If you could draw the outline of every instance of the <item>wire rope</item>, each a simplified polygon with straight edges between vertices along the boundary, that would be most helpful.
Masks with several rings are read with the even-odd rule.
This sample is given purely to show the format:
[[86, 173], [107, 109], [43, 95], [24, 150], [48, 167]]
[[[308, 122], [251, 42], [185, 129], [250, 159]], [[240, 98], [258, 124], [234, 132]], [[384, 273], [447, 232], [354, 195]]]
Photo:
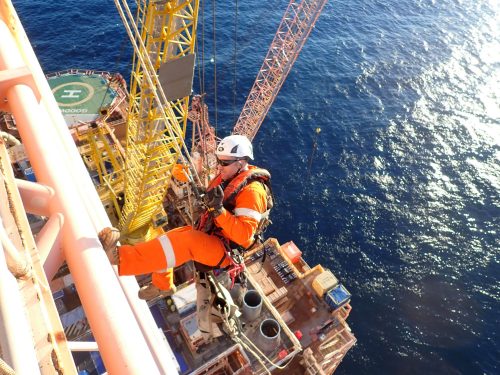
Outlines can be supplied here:
[[202, 91], [202, 76], [201, 78], [202, 70], [202, 66], [201, 68], [202, 63], [199, 44], [200, 43], [196, 43], [195, 50], [196, 48], [196, 58], [197, 62], [196, 63], [197, 67], [198, 83], [199, 88], [198, 89], [201, 94]]
[[201, 0], [202, 4], [202, 38], [201, 59], [201, 75], [200, 93], [202, 96], [202, 104], [204, 104], [203, 94], [205, 93], [205, 1]]
[[236, 123], [236, 105], [237, 85], [237, 55], [238, 51], [237, 48], [238, 14], [238, 0], [235, 0], [235, 23], [234, 27], [233, 46], [233, 127]]
[[217, 104], [218, 100], [217, 95], [217, 64], [216, 41], [216, 7], [215, 0], [212, 0], [213, 26], [212, 24], [213, 30], [213, 42], [214, 76], [214, 95], [215, 117], [215, 130], [217, 134], [218, 122], [218, 108]]
[[[202, 84], [200, 93], [201, 99], [201, 111], [200, 120], [203, 124], [205, 120], [205, 113], [204, 109], [205, 101], [205, 76], [206, 72], [205, 59], [205, 0], [201, 0], [202, 4], [202, 60]], [[207, 122], [209, 122], [207, 118]]]

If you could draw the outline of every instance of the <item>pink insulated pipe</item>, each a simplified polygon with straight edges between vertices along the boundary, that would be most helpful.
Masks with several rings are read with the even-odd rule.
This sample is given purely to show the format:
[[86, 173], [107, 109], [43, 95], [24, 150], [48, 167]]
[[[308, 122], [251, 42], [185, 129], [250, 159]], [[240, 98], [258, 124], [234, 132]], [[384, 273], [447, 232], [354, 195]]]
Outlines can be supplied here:
[[[55, 196], [50, 201], [48, 209], [51, 214], [60, 213], [64, 216], [62, 239], [63, 251], [77, 288], [81, 300], [108, 372], [112, 374], [156, 374], [160, 373], [120, 286], [96, 236], [96, 232], [83, 204], [76, 193], [77, 188], [71, 178], [64, 149], [58, 142], [54, 142], [57, 136], [51, 126], [48, 114], [38, 102], [31, 88], [20, 84], [11, 86], [6, 92], [7, 104], [14, 116], [24, 145], [38, 180], [54, 190]], [[0, 70], [8, 71], [25, 65], [21, 56], [6, 24], [0, 21]]]
[[31, 182], [26, 180], [16, 179], [16, 185], [18, 189], [26, 211], [33, 214], [41, 216], [49, 216], [50, 212], [49, 208], [54, 197], [54, 190], [51, 188], [38, 183]]
[[36, 245], [39, 252], [40, 261], [42, 262], [47, 279], [50, 282], [53, 278], [62, 264], [63, 264], [64, 258], [61, 247], [61, 237], [64, 220], [64, 216], [61, 214], [52, 214], [49, 218], [45, 225], [37, 235], [36, 240]]

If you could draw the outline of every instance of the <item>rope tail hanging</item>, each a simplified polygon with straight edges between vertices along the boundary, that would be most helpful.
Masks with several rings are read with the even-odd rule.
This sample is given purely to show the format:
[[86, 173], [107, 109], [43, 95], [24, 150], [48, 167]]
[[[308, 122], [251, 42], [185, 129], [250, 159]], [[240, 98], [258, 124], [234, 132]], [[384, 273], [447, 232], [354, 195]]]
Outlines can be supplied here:
[[[220, 316], [226, 332], [234, 342], [239, 344], [251, 354], [252, 354], [262, 367], [265, 372], [270, 375], [271, 373], [266, 365], [266, 361], [271, 367], [283, 370], [291, 363], [295, 355], [290, 358], [286, 364], [280, 365], [274, 362], [259, 349], [252, 340], [243, 333], [241, 325], [238, 321], [238, 317], [230, 317], [222, 311], [220, 311]], [[224, 294], [222, 291], [222, 285], [214, 274], [211, 272], [207, 275], [215, 287], [217, 293]]]

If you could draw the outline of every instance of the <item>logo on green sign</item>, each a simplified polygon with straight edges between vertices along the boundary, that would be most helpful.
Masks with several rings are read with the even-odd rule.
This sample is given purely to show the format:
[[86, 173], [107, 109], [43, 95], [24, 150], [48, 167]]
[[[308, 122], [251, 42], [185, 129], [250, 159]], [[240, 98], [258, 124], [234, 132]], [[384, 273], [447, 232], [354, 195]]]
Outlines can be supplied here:
[[94, 92], [94, 88], [90, 85], [86, 83], [78, 82], [69, 82], [55, 87], [52, 91], [60, 107], [67, 107], [80, 105], [92, 99]]

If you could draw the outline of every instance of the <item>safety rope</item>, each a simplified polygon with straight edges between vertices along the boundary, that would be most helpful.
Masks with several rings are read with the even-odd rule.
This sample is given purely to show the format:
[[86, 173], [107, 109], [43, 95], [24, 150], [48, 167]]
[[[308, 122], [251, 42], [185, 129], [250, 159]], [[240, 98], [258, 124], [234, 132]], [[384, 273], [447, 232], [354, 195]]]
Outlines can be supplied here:
[[217, 65], [216, 42], [216, 9], [215, 0], [212, 0], [213, 26], [212, 24], [213, 30], [213, 41], [214, 75], [214, 94], [215, 116], [215, 130], [217, 134], [218, 122], [218, 108], [217, 103], [218, 99], [217, 94]]
[[236, 105], [237, 85], [237, 56], [238, 48], [237, 50], [238, 43], [237, 45], [238, 17], [238, 0], [235, 0], [235, 23], [234, 27], [233, 46], [233, 124], [236, 124]]
[[[201, 43], [202, 47], [201, 48], [201, 74], [200, 71], [200, 67], [198, 67], [199, 73], [199, 80], [201, 80], [200, 85], [200, 98], [201, 106], [200, 123], [203, 124], [205, 120], [205, 113], [204, 109], [205, 103], [205, 76], [206, 72], [205, 59], [205, 1], [201, 1], [201, 20], [202, 24], [201, 31], [201, 39], [202, 39]], [[195, 141], [194, 132], [194, 126], [193, 128], [193, 135], [192, 140]], [[201, 136], [202, 141], [205, 139]], [[207, 123], [209, 122], [207, 118]], [[197, 47], [198, 49], [198, 42]]]
[[235, 342], [239, 344], [246, 350], [254, 356], [254, 357], [259, 363], [265, 371], [267, 374], [271, 374], [264, 361], [260, 358], [258, 354], [254, 351], [246, 344], [240, 339], [236, 337], [234, 340]]
[[[198, 72], [200, 84], [200, 89], [202, 108], [204, 103], [203, 95], [205, 92], [205, 19], [204, 15], [205, 9], [205, 1], [202, 1], [201, 10], [202, 15], [201, 16], [202, 27], [201, 28], [201, 46], [202, 44], [201, 51], [201, 73], [200, 70], [200, 65], [198, 68]], [[195, 47], [198, 48], [198, 42]]]
[[194, 193], [193, 188], [189, 183], [188, 185], [189, 193], [187, 196], [188, 200], [188, 204], [190, 216], [190, 222], [186, 224], [188, 224], [191, 226], [195, 225], [194, 224], [194, 205], [192, 201], [192, 194], [190, 193]]
[[244, 261], [243, 255], [233, 252], [237, 251], [230, 248], [226, 240], [226, 251], [225, 249], [226, 256], [229, 260], [230, 264], [227, 270], [228, 275], [231, 281], [231, 289], [234, 287], [235, 281], [238, 276], [245, 271], [246, 267]]

